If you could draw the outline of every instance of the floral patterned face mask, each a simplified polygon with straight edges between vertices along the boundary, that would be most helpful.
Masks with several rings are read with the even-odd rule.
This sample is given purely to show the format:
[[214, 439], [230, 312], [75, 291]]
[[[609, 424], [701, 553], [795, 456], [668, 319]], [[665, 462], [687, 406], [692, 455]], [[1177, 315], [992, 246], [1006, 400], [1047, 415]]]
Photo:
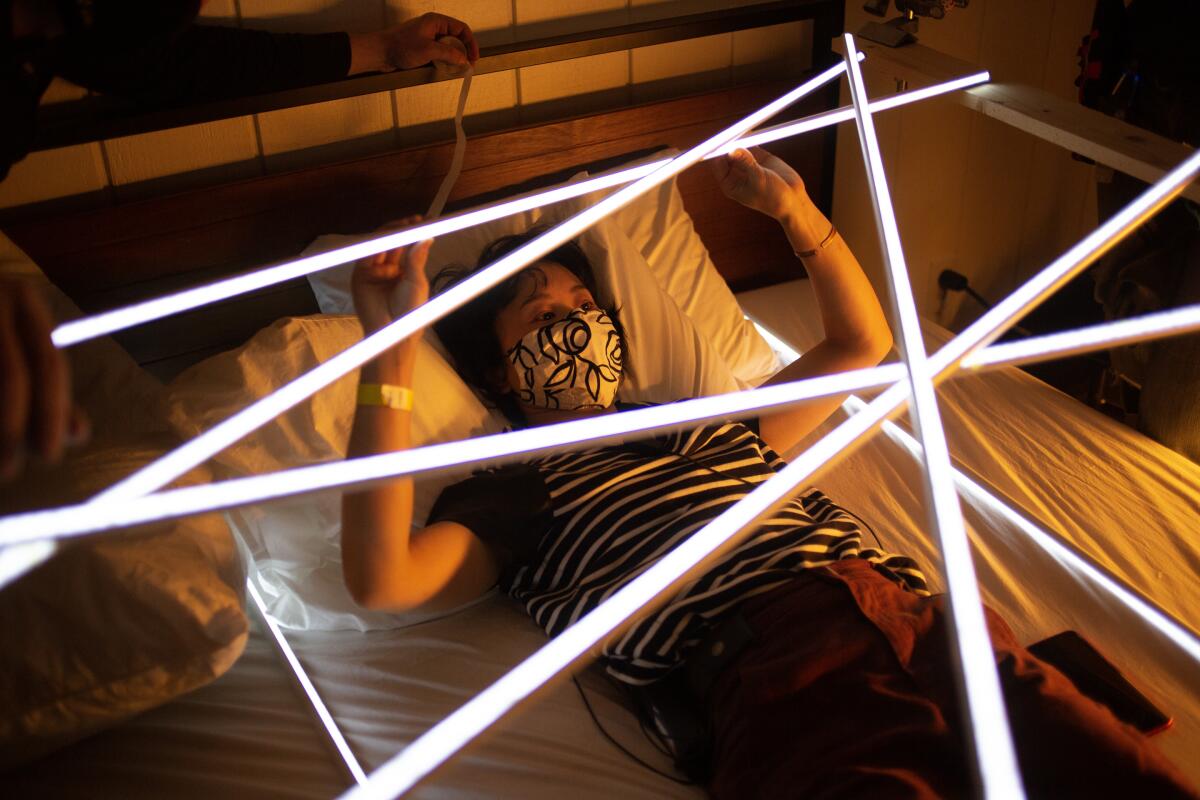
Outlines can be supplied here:
[[596, 308], [585, 310], [581, 308], [570, 312], [565, 318], [528, 333], [505, 354], [515, 367], [521, 384], [519, 398], [525, 404], [552, 409], [577, 410], [592, 408], [606, 408], [614, 402], [622, 374], [622, 342], [608, 313]]

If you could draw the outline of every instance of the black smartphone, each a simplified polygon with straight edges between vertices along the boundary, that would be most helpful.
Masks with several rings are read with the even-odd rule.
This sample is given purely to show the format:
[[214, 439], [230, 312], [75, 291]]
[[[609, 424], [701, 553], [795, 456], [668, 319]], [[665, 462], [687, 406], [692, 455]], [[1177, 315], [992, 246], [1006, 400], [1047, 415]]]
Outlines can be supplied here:
[[1082, 694], [1108, 707], [1118, 719], [1131, 725], [1148, 736], [1167, 730], [1173, 723], [1173, 719], [1159, 709], [1131, 683], [1083, 637], [1075, 631], [1066, 631], [1029, 646], [1028, 650], [1038, 658], [1055, 666], [1071, 680]]

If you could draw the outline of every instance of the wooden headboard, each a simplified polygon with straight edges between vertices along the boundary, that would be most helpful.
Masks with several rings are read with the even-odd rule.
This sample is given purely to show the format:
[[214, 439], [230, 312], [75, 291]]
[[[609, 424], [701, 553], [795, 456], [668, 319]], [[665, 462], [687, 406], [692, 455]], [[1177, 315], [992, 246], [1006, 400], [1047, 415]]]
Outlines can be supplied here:
[[[448, 168], [453, 145], [441, 143], [96, 210], [10, 223], [5, 231], [86, 312], [107, 309], [291, 257], [322, 233], [365, 233], [390, 220], [424, 210]], [[451, 196], [451, 207], [472, 204], [483, 196], [522, 184], [549, 183], [587, 166], [666, 146], [687, 148], [787, 90], [788, 85], [761, 85], [735, 88], [469, 139], [463, 172]], [[118, 340], [147, 368], [165, 378], [212, 353], [238, 345], [263, 326], [283, 316], [316, 313], [317, 307], [306, 282], [302, 279], [117, 334]], [[723, 198], [705, 164], [686, 171], [678, 181], [684, 201], [719, 270], [736, 291], [795, 278], [801, 271], [776, 224]], [[771, 148], [799, 170], [818, 203], [828, 210], [833, 164], [828, 136], [819, 134], [781, 142]], [[790, 117], [823, 110], [816, 99], [792, 109]]]

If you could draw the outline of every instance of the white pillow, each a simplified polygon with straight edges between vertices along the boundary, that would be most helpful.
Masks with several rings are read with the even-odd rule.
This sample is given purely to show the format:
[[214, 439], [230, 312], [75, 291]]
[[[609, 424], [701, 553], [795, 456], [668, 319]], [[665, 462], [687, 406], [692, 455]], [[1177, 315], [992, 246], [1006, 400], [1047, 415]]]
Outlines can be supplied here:
[[[0, 768], [49, 752], [205, 684], [227, 671], [243, 650], [249, 626], [243, 611], [244, 573], [227, 524], [216, 514], [148, 526], [125, 534], [106, 534], [63, 544], [49, 561], [0, 591]], [[68, 350], [76, 394], [92, 421], [95, 436], [86, 448], [72, 452], [55, 468], [31, 466], [20, 480], [0, 486], [0, 507], [9, 512], [82, 502], [177, 445], [160, 410], [163, 388], [110, 339], [99, 339]], [[6, 238], [0, 234], [0, 273], [35, 281], [47, 297], [57, 321], [78, 316], [78, 309]], [[208, 481], [209, 473], [199, 468], [178, 482], [184, 485]]]
[[[595, 271], [603, 306], [618, 308], [627, 333], [626, 360], [628, 372], [618, 396], [625, 401], [670, 402], [679, 399], [736, 390], [741, 386], [726, 362], [703, 335], [696, 320], [683, 313], [671, 295], [663, 290], [651, 267], [612, 217], [600, 221], [582, 234], [578, 240]], [[501, 236], [524, 232], [536, 224], [554, 225], [598, 201], [602, 193], [593, 193], [470, 228], [435, 240], [426, 266], [431, 279], [446, 265], [474, 267], [484, 249]], [[353, 313], [349, 287], [353, 265], [349, 263], [309, 276], [322, 313]], [[349, 237], [328, 236], [317, 239], [305, 252], [329, 249], [348, 241]], [[726, 287], [725, 292], [735, 309], [737, 305]], [[762, 341], [751, 326], [752, 335]], [[582, 173], [571, 180], [584, 178]]]
[[[684, 206], [676, 179], [672, 178], [616, 212], [612, 217], [643, 255], [661, 285], [721, 356], [743, 388], [759, 385], [774, 375], [782, 366], [773, 350], [745, 316], [724, 278], [720, 275]], [[676, 155], [678, 150], [668, 149], [621, 168]], [[692, 169], [708, 169], [705, 164]]]
[[[340, 552], [340, 493], [330, 492], [311, 498], [297, 498], [262, 507], [245, 507], [228, 512], [227, 517], [248, 548], [259, 571], [256, 580], [272, 615], [284, 626], [305, 629], [358, 629], [393, 628], [434, 618], [429, 614], [394, 615], [360, 609], [342, 583]], [[214, 356], [180, 374], [169, 386], [168, 420], [177, 433], [191, 438], [321, 363], [362, 338], [357, 318], [343, 315], [283, 319], [262, 330], [241, 348]], [[213, 458], [228, 476], [258, 474], [344, 458], [353, 419], [358, 374], [353, 371]], [[451, 368], [427, 342], [420, 343], [413, 382], [417, 395], [413, 418], [413, 446], [498, 432], [504, 427], [465, 386]], [[470, 474], [468, 469], [415, 479], [414, 518], [423, 522], [442, 488]]]
[[[340, 494], [330, 494], [230, 512], [230, 522], [246, 542], [261, 573], [259, 580], [272, 615], [289, 628], [320, 629], [401, 627], [431, 618], [423, 614], [395, 615], [359, 610], [343, 586], [339, 556]], [[628, 334], [626, 362], [631, 366], [619, 394], [623, 400], [661, 402], [737, 389], [737, 383], [720, 358], [654, 279], [643, 257], [615, 224], [604, 220], [582, 237], [581, 244], [597, 270], [601, 292], [618, 305]], [[183, 435], [195, 435], [345, 348], [362, 334], [353, 316], [286, 319], [260, 332], [243, 348], [215, 356], [181, 374], [170, 386], [169, 422]], [[232, 474], [254, 474], [344, 457], [352, 419], [357, 376], [353, 372], [214, 458]], [[414, 445], [468, 438], [501, 430], [506, 423], [496, 411], [490, 414], [429, 342], [421, 342], [415, 374]], [[447, 263], [475, 264], [480, 250], [497, 237], [522, 230], [522, 220], [506, 220], [436, 241], [430, 259], [431, 273]], [[414, 518], [422, 522], [442, 488], [469, 473], [469, 469], [416, 481]], [[342, 269], [343, 281], [325, 279], [322, 308], [337, 308], [338, 293], [347, 301], [349, 269]], [[581, 198], [552, 211], [556, 219], [583, 208]], [[338, 240], [322, 236], [312, 247], [330, 246]]]
[[[714, 265], [685, 208], [674, 177], [609, 216], [642, 254], [661, 287], [709, 342], [731, 371], [741, 388], [756, 386], [773, 376], [783, 366], [770, 346], [745, 317], [731, 290]], [[501, 235], [525, 230], [540, 220], [553, 221], [566, 217], [564, 213], [592, 204], [616, 188], [542, 209], [537, 209], [435, 241], [429, 262], [432, 272], [450, 262], [472, 267], [485, 246]], [[345, 265], [308, 276], [323, 313], [354, 313], [349, 291], [350, 266]], [[679, 154], [670, 148], [618, 167], [614, 171]], [[308, 250], [324, 249], [351, 241], [351, 237], [323, 237]], [[578, 181], [587, 175], [583, 172], [571, 180]]]

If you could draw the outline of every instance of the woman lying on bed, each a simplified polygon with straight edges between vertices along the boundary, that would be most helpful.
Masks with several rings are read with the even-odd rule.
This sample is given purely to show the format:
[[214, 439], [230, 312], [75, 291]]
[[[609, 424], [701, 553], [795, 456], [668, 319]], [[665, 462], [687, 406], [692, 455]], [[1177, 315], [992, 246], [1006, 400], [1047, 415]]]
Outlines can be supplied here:
[[[931, 597], [914, 561], [864, 545], [859, 523], [818, 491], [806, 491], [777, 512], [736, 549], [655, 612], [603, 647], [608, 673], [629, 684], [646, 686], [669, 675], [686, 677], [711, 722], [714, 749], [709, 787], [715, 796], [964, 796], [972, 792], [941, 597]], [[633, 443], [555, 454], [475, 475], [443, 491], [423, 529], [412, 529], [412, 484], [406, 477], [344, 499], [342, 548], [347, 586], [360, 604], [381, 609], [455, 608], [500, 584], [550, 636], [555, 636], [783, 466], [780, 456], [832, 414], [841, 397]], [[542, 425], [621, 411], [622, 331], [616, 311], [598, 305], [595, 278], [580, 248], [569, 243], [435, 325], [464, 379], [503, 410], [515, 426]], [[1018, 645], [1004, 622], [989, 618], [1027, 789], [1034, 795], [1194, 796], [1156, 750]], [[893, 342], [880, 304], [852, 252], [806, 195], [801, 178], [781, 160], [760, 150], [738, 152], [715, 166], [723, 189], [731, 198], [779, 221], [807, 271], [820, 305], [826, 339], [773, 378], [776, 383], [878, 364]], [[363, 390], [350, 444], [351, 457], [409, 448], [409, 413], [369, 399], [392, 392], [373, 385], [412, 387], [415, 341], [411, 339], [362, 369]], [[379, 255], [357, 265], [354, 277], [355, 308], [368, 334], [393, 321], [388, 296], [408, 310], [428, 299], [425, 243]], [[491, 263], [537, 234], [499, 239], [480, 256], [480, 266]], [[460, 271], [437, 276], [446, 285], [466, 276]]]

